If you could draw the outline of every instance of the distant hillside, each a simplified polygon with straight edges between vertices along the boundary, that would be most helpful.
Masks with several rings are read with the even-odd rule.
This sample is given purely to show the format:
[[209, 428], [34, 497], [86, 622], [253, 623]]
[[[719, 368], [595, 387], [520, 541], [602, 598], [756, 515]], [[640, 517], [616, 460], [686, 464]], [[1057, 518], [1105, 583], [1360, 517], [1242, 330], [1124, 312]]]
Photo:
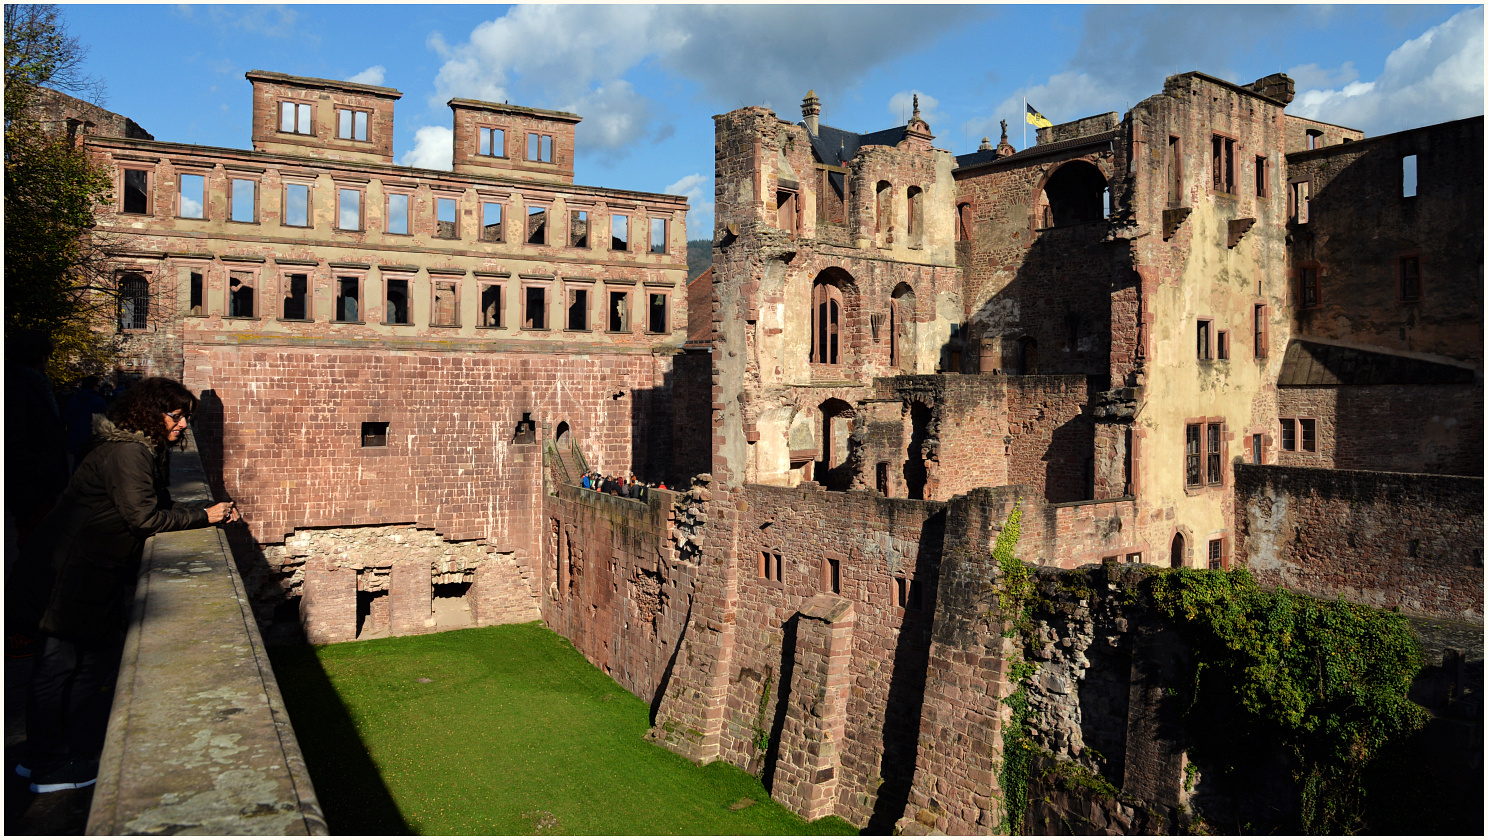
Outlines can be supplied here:
[[712, 260], [712, 241], [708, 239], [696, 239], [687, 241], [687, 251], [688, 281], [694, 279], [710, 267]]

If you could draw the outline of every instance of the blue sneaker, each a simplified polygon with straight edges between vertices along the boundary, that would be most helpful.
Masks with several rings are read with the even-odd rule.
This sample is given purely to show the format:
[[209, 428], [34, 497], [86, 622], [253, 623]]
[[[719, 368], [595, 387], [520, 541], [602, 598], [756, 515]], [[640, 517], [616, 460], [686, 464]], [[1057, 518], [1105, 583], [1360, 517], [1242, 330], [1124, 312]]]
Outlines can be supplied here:
[[32, 793], [46, 793], [78, 789], [90, 786], [97, 782], [98, 761], [79, 759], [72, 759], [56, 770], [38, 775], [29, 786]]

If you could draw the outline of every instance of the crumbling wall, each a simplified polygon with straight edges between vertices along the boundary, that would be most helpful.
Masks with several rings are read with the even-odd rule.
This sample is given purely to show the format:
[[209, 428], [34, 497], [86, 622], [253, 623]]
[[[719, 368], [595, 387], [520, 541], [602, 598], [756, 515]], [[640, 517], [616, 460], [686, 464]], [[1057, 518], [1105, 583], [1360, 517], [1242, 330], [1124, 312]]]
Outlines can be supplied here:
[[1237, 519], [1235, 555], [1265, 586], [1278, 586], [1322, 598], [1347, 600], [1419, 616], [1481, 621], [1483, 598], [1483, 479], [1249, 465], [1235, 466]]

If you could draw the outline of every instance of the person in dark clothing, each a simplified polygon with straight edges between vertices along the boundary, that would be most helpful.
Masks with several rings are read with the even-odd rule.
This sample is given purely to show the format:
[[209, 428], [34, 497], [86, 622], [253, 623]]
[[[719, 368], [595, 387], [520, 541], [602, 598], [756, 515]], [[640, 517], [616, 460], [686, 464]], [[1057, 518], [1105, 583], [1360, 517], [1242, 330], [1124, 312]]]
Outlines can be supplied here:
[[63, 414], [63, 420], [66, 426], [66, 448], [73, 461], [74, 470], [79, 461], [81, 450], [92, 434], [93, 415], [106, 413], [107, 403], [98, 390], [100, 379], [96, 376], [87, 376], [80, 381], [78, 390], [67, 402]]
[[41, 793], [85, 787], [94, 783], [121, 652], [129, 593], [136, 576], [145, 539], [154, 534], [237, 520], [236, 510], [229, 501], [205, 507], [173, 504], [168, 491], [168, 448], [179, 439], [199, 401], [190, 391], [174, 380], [153, 377], [137, 384], [95, 421], [95, 433], [82, 450], [80, 464], [63, 494], [23, 548], [8, 594], [18, 598], [12, 604], [34, 620], [42, 635], [26, 701], [27, 759], [16, 772], [31, 779], [31, 791]]
[[49, 336], [34, 330], [15, 330], [6, 336], [5, 415], [7, 433], [5, 442], [6, 512], [14, 521], [19, 541], [23, 543], [51, 508], [67, 484], [69, 471], [65, 432], [51, 383], [44, 370], [54, 350]]

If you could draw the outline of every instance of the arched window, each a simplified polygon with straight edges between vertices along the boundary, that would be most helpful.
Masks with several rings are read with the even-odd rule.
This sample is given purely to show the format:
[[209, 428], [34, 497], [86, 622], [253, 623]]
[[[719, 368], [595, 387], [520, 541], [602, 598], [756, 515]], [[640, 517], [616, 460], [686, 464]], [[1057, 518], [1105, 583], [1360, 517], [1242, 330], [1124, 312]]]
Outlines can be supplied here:
[[136, 274], [127, 274], [121, 278], [119, 290], [119, 316], [121, 328], [141, 330], [147, 328], [149, 308], [149, 284], [143, 276]]
[[842, 363], [842, 340], [845, 311], [841, 290], [835, 285], [819, 278], [813, 287], [812, 300], [812, 328], [811, 361], [818, 364], [838, 365]]
[[905, 372], [913, 372], [915, 335], [915, 296], [912, 288], [908, 284], [900, 283], [891, 296], [889, 322], [890, 350], [890, 367]]
[[1060, 167], [1047, 181], [1043, 191], [1046, 208], [1043, 225], [1048, 228], [1098, 221], [1105, 217], [1107, 182], [1097, 167], [1085, 161], [1073, 161]]
[[890, 231], [892, 223], [892, 185], [887, 181], [881, 181], [877, 183], [876, 192], [875, 212], [876, 218], [876, 232], [882, 234]]
[[959, 203], [957, 207], [958, 237], [958, 241], [971, 241], [971, 211], [969, 203]]
[[918, 187], [909, 187], [907, 191], [908, 212], [907, 217], [907, 231], [911, 246], [920, 244], [923, 234], [923, 191]]

